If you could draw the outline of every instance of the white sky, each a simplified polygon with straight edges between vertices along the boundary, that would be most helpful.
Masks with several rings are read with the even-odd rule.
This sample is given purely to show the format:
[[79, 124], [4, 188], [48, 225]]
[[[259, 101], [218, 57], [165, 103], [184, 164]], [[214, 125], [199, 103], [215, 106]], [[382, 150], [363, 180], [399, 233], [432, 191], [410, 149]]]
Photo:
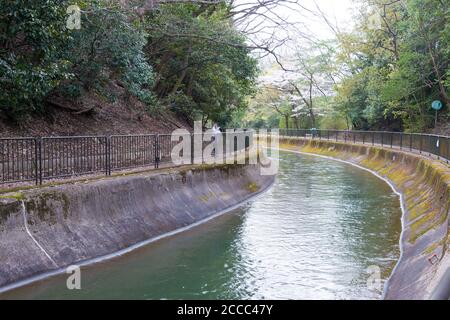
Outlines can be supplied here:
[[[334, 24], [337, 24], [340, 29], [344, 30], [348, 29], [352, 27], [352, 15], [354, 11], [355, 5], [352, 0], [316, 0], [316, 2], [319, 7], [328, 17]], [[314, 17], [310, 14], [310, 22], [311, 30], [317, 34], [321, 38], [325, 38], [332, 37], [333, 35], [330, 29], [323, 20], [318, 17]], [[314, 4], [314, 0], [302, 0], [306, 7], [312, 10], [317, 11]]]
[[[292, 58], [293, 54], [309, 44], [307, 38], [314, 41], [321, 40], [327, 40], [335, 38], [334, 33], [321, 16], [320, 11], [325, 15], [330, 23], [341, 31], [350, 31], [354, 25], [354, 16], [358, 9], [357, 0], [298, 0], [298, 5], [288, 3], [296, 0], [285, 0], [287, 1], [269, 11], [262, 9], [258, 12], [262, 13], [270, 19], [264, 19], [262, 26], [268, 26], [260, 32], [256, 32], [249, 37], [258, 44], [263, 43], [265, 38], [272, 38], [275, 33], [276, 38], [282, 40], [287, 38], [291, 39], [280, 47], [276, 49], [277, 57], [284, 67], [291, 70], [298, 68], [295, 62]], [[288, 77], [296, 78], [298, 75], [294, 72], [285, 72], [279, 66], [272, 55], [262, 52], [267, 55], [259, 60], [262, 73], [259, 78], [259, 83], [278, 83], [285, 82]], [[251, 30], [254, 25], [259, 25], [253, 30], [260, 30], [260, 20], [256, 19], [249, 27], [246, 23], [237, 24], [239, 28], [244, 29]], [[245, 4], [249, 3], [254, 4], [265, 0], [236, 0], [235, 4]], [[286, 20], [289, 24], [281, 26], [276, 26], [277, 22]]]
[[[262, 8], [259, 12], [264, 14], [270, 19], [265, 19], [262, 25], [268, 28], [255, 33], [249, 37], [259, 44], [266, 38], [273, 37], [273, 32], [278, 39], [291, 38], [284, 45], [277, 49], [277, 53], [282, 56], [287, 56], [294, 51], [296, 47], [307, 42], [307, 38], [323, 40], [328, 39], [332, 39], [334, 36], [333, 32], [321, 16], [320, 17], [319, 9], [326, 15], [331, 24], [338, 27], [342, 31], [347, 31], [351, 29], [353, 25], [353, 15], [356, 10], [356, 4], [351, 0], [298, 0], [298, 5], [290, 3], [287, 1], [278, 6], [273, 8], [268, 12]], [[255, 30], [259, 30], [259, 26], [260, 20], [257, 19], [249, 26], [242, 22], [238, 27], [247, 30], [253, 30], [252, 26], [259, 25]], [[262, 0], [236, 0], [235, 4], [240, 5], [247, 3], [255, 4]], [[261, 62], [266, 66], [275, 60], [269, 57]], [[285, 26], [274, 26], [279, 22], [285, 20], [290, 24]]]

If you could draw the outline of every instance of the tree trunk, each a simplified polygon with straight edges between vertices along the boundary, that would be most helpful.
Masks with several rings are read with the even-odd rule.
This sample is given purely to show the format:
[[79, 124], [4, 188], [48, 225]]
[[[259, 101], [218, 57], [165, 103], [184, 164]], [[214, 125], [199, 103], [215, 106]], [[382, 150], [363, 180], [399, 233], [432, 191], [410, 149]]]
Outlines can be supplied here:
[[170, 93], [173, 94], [175, 94], [185, 78], [187, 73], [189, 62], [190, 55], [192, 51], [192, 46], [190, 45], [188, 49], [184, 60], [183, 63], [181, 75], [180, 75]]
[[435, 71], [439, 87], [439, 90], [440, 96], [449, 109], [450, 109], [450, 98], [447, 93], [441, 75], [438, 64], [437, 65], [436, 59], [433, 53], [432, 47], [430, 43], [428, 43], [428, 49], [431, 59], [434, 71]]
[[312, 79], [312, 76], [310, 80], [309, 97], [309, 108], [312, 125], [313, 128], [317, 128], [316, 127], [315, 121], [316, 122], [315, 116], [313, 110], [312, 92], [313, 77]]

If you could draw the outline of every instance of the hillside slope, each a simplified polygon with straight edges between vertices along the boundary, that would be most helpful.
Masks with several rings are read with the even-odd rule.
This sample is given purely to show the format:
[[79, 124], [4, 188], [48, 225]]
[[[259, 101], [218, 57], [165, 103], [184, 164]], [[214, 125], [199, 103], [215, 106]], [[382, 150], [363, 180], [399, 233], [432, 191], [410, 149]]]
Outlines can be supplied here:
[[[178, 128], [191, 128], [185, 120], [178, 117], [165, 106], [157, 107], [152, 112], [148, 112], [148, 107], [132, 96], [127, 96], [119, 86], [111, 85], [110, 90], [117, 96], [114, 102], [108, 101], [103, 97], [93, 93], [86, 95], [75, 101], [62, 98], [54, 100], [55, 104], [47, 106], [45, 112], [31, 115], [17, 122], [13, 122], [0, 112], [0, 137], [49, 136], [86, 135], [107, 135], [130, 134], [163, 133], [169, 133]], [[88, 110], [81, 114], [79, 110]]]

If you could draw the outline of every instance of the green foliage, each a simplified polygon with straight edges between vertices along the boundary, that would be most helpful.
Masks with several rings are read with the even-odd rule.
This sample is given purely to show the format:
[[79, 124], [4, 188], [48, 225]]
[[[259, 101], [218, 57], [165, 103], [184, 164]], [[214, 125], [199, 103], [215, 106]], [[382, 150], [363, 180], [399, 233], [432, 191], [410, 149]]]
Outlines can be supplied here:
[[281, 108], [278, 112], [273, 106], [280, 104], [281, 97], [280, 96], [280, 92], [270, 87], [266, 87], [264, 88], [260, 88], [257, 92], [249, 101], [249, 106], [241, 118], [240, 121], [243, 127], [262, 128], [278, 128], [280, 120], [284, 120], [284, 118], [279, 111], [289, 111]]
[[65, 27], [65, 1], [57, 0], [18, 0], [14, 1], [6, 0], [0, 0], [0, 86], [2, 90], [0, 97], [0, 110], [14, 118], [32, 110], [40, 110], [42, 99], [62, 81], [70, 77], [69, 67], [70, 63], [62, 53], [64, 45], [69, 39], [68, 31]]
[[[170, 105], [173, 110], [191, 120], [215, 121], [224, 125], [241, 117], [247, 105], [246, 97], [253, 92], [254, 82], [257, 72], [256, 60], [251, 57], [243, 36], [237, 31], [229, 17], [228, 7], [224, 4], [212, 6], [189, 4], [175, 4], [161, 5], [156, 9], [149, 11], [145, 17], [136, 16], [133, 10], [123, 10], [119, 0], [99, 0], [70, 2], [66, 0], [0, 0], [0, 81], [2, 92], [0, 99], [1, 110], [14, 118], [39, 110], [55, 96], [76, 100], [91, 91], [109, 100], [114, 100], [119, 93], [110, 90], [112, 81], [125, 89], [127, 95], [135, 96], [149, 106], [164, 104]], [[67, 30], [66, 23], [69, 16], [66, 12], [67, 7], [76, 3], [82, 8], [81, 30]]]
[[149, 104], [153, 103], [153, 96], [151, 90], [154, 83], [154, 76], [152, 68], [146, 59], [143, 49], [146, 44], [146, 35], [139, 24], [131, 22], [129, 17], [117, 9], [111, 8], [105, 10], [105, 2], [96, 0], [85, 6], [82, 17], [82, 26], [80, 30], [74, 30], [71, 34], [72, 38], [67, 47], [66, 54], [71, 61], [72, 71], [76, 76], [70, 81], [69, 86], [78, 86], [78, 91], [81, 95], [84, 90], [90, 90], [95, 89], [103, 94], [105, 86], [111, 79], [116, 79], [123, 84], [130, 94]]
[[58, 0], [21, 0], [15, 1], [1, 0], [0, 13], [0, 83], [2, 90], [0, 101], [1, 110], [13, 118], [38, 110], [42, 110], [43, 103], [51, 94], [58, 93], [68, 98], [76, 98], [83, 95], [85, 91], [94, 89], [101, 93], [105, 91], [106, 84], [113, 79], [120, 81], [129, 93], [149, 104], [154, 103], [154, 97], [151, 90], [154, 82], [154, 76], [152, 68], [146, 59], [143, 49], [146, 44], [146, 35], [138, 25], [114, 6], [110, 7], [110, 2], [98, 0], [78, 3], [83, 9], [81, 30], [70, 30], [65, 26], [68, 18], [66, 10], [71, 2]]
[[[387, 4], [382, 1], [361, 0], [362, 5], [369, 14], [364, 14], [360, 17], [358, 29], [352, 34], [340, 35], [341, 47], [340, 58], [350, 72], [337, 87], [338, 95], [336, 99], [338, 108], [349, 120], [355, 129], [380, 129], [422, 131], [433, 126], [433, 112], [430, 107], [432, 100], [441, 99], [448, 110], [450, 106], [449, 91], [449, 68], [450, 36], [448, 19], [450, 14], [448, 5], [445, 1], [425, 0], [410, 0]], [[378, 14], [380, 25], [371, 25], [371, 18]]]
[[158, 72], [158, 81], [154, 87], [160, 99], [168, 101], [173, 110], [184, 116], [190, 121], [202, 119], [205, 124], [208, 120], [220, 123], [223, 126], [236, 119], [236, 115], [241, 114], [241, 110], [246, 108], [246, 97], [253, 92], [254, 81], [257, 73], [256, 61], [250, 56], [243, 37], [236, 30], [226, 16], [226, 6], [220, 6], [213, 8], [191, 4], [161, 6], [159, 10], [151, 13], [146, 20], [146, 26], [150, 41], [147, 47], [147, 53], [155, 68]]
[[335, 112], [333, 111], [329, 113], [328, 113], [322, 117], [319, 118], [319, 123], [318, 128], [322, 129], [323, 130], [343, 130], [347, 129], [347, 125], [346, 121], [339, 112]]

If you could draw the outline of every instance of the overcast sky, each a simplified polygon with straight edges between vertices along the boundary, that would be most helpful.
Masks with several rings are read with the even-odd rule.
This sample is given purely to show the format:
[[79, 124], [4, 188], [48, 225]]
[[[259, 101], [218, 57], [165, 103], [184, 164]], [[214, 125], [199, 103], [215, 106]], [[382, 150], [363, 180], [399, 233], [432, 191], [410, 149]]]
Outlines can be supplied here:
[[[324, 14], [333, 26], [338, 26], [340, 31], [347, 31], [351, 30], [354, 24], [354, 18], [357, 8], [357, 4], [352, 0], [299, 0], [299, 5], [291, 4], [289, 0], [272, 9], [269, 13], [262, 8], [258, 11], [268, 17], [263, 23], [268, 28], [250, 35], [251, 39], [259, 44], [264, 42], [265, 37], [269, 38], [274, 36], [281, 40], [288, 38], [291, 39], [276, 50], [280, 62], [289, 69], [293, 62], [290, 57], [309, 41], [306, 39], [323, 40], [334, 38], [334, 34], [321, 15], [320, 11]], [[260, 78], [263, 83], [269, 80], [284, 78], [287, 74], [278, 68], [273, 69], [274, 64], [276, 67], [275, 59], [272, 55], [268, 55], [260, 60], [260, 66], [264, 71]], [[253, 26], [258, 25], [255, 29], [243, 22], [239, 27], [249, 30], [259, 30], [259, 25], [260, 21], [256, 18], [256, 22], [252, 20]], [[235, 4], [241, 4], [251, 3], [253, 6], [259, 0], [237, 0]], [[277, 22], [286, 20], [289, 25], [276, 26]]]
[[[353, 25], [353, 16], [355, 12], [356, 4], [351, 0], [299, 0], [299, 5], [293, 4], [288, 1], [282, 3], [268, 12], [262, 7], [259, 12], [264, 14], [267, 17], [263, 23], [267, 28], [250, 35], [250, 38], [259, 44], [263, 42], [263, 39], [273, 37], [273, 32], [277, 38], [281, 40], [289, 37], [290, 41], [287, 41], [284, 45], [277, 49], [277, 53], [281, 56], [288, 56], [293, 51], [295, 47], [301, 46], [302, 42], [307, 42], [307, 38], [324, 40], [334, 38], [333, 32], [321, 16], [320, 10], [326, 15], [331, 24], [338, 26], [341, 31], [345, 31], [351, 29]], [[244, 20], [238, 27], [247, 30], [260, 30], [260, 21], [257, 17], [250, 26], [246, 24], [247, 20]], [[238, 0], [235, 2], [240, 10], [247, 3], [256, 4], [259, 0]], [[274, 61], [273, 57], [268, 57], [263, 60], [265, 65], [270, 61]], [[284, 20], [290, 25], [276, 26], [277, 23]]]
[[[316, 0], [316, 2], [319, 7], [330, 19], [332, 21], [338, 24], [339, 28], [344, 30], [352, 26], [352, 15], [354, 11], [355, 5], [351, 0]], [[309, 15], [310, 26], [312, 31], [316, 33], [317, 36], [324, 38], [331, 37], [332, 35], [331, 31], [323, 21], [321, 18]], [[302, 0], [306, 7], [312, 10], [317, 11], [314, 4], [314, 0]]]

